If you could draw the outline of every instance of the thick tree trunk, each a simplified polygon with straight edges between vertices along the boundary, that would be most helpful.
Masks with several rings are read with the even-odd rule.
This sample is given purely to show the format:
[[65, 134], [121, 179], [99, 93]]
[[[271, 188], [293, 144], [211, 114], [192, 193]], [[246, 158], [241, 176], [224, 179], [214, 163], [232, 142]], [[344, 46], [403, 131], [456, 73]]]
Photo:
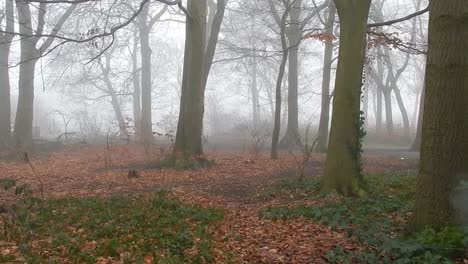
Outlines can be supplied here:
[[[10, 84], [8, 63], [9, 55], [9, 47], [4, 47], [7, 45], [3, 44], [0, 47], [0, 148], [5, 147], [10, 145], [11, 141], [11, 116], [10, 93]], [[0, 41], [4, 41], [1, 38]]]
[[422, 136], [420, 168], [418, 177], [416, 199], [412, 227], [417, 230], [428, 228], [439, 229], [451, 224], [456, 220], [451, 198], [455, 187], [462, 179], [466, 180], [468, 173], [468, 139], [467, 135], [468, 127], [468, 69], [468, 31], [468, 1], [464, 0], [445, 1], [441, 0], [431, 0], [430, 5], [429, 36], [425, 88], [426, 92]]
[[[317, 148], [319, 152], [325, 153], [327, 150], [329, 130], [330, 108], [330, 91], [331, 75], [331, 71], [333, 52], [333, 42], [331, 39], [326, 42], [325, 46], [323, 66], [322, 88], [321, 105], [321, 110], [318, 133], [318, 139]], [[334, 30], [335, 17], [336, 13], [336, 8], [333, 1], [330, 1], [329, 8], [329, 13], [326, 25], [325, 34], [333, 34]]]
[[293, 4], [290, 13], [290, 24], [286, 29], [286, 34], [290, 48], [288, 62], [289, 62], [288, 71], [288, 113], [286, 131], [279, 145], [284, 148], [297, 147], [299, 143], [298, 107], [298, 74], [299, 62], [298, 57], [299, 47], [301, 40], [301, 23], [300, 19], [302, 6], [302, 0], [296, 0]]
[[148, 10], [149, 8], [147, 3], [141, 13], [138, 19], [140, 37], [141, 45], [141, 61], [142, 65], [141, 74], [141, 121], [141, 140], [146, 150], [151, 146], [153, 139], [152, 114], [152, 94], [151, 59], [152, 50], [151, 50], [149, 41], [150, 33], [150, 28], [147, 23]]
[[[9, 65], [9, 56], [11, 44], [13, 38], [13, 34], [0, 33], [0, 148], [10, 146], [11, 142], [11, 113], [10, 90]], [[12, 0], [5, 0], [5, 15], [6, 23], [5, 30], [11, 33], [14, 29], [14, 8]]]
[[371, 0], [350, 1], [348, 0], [335, 0], [336, 6], [340, 20], [340, 44], [339, 55], [335, 86], [335, 94], [333, 102], [333, 111], [325, 174], [323, 178], [321, 191], [325, 193], [335, 191], [343, 195], [360, 195], [362, 191], [361, 184], [362, 177], [360, 169], [361, 165], [360, 158], [360, 100], [362, 81], [362, 77], [365, 54], [365, 49], [368, 13], [370, 8]]
[[179, 118], [175, 144], [174, 155], [194, 156], [203, 154], [202, 141], [203, 120], [204, 108], [204, 85], [206, 79], [204, 67], [199, 66], [204, 65], [205, 51], [205, 37], [207, 5], [206, 0], [200, 0], [198, 1], [189, 1], [187, 9], [192, 16], [187, 18], [186, 27], [186, 41], [182, 90]]
[[[20, 59], [19, 82], [18, 86], [19, 90], [17, 109], [13, 136], [15, 146], [24, 149], [31, 149], [33, 145], [33, 133], [32, 129], [33, 123], [34, 87], [34, 82], [35, 66], [40, 54], [36, 46], [36, 40], [31, 37], [22, 37], [20, 44], [21, 54]], [[22, 2], [16, 2], [18, 12], [19, 28], [20, 33], [26, 35], [32, 35], [32, 29], [31, 14], [28, 3]]]

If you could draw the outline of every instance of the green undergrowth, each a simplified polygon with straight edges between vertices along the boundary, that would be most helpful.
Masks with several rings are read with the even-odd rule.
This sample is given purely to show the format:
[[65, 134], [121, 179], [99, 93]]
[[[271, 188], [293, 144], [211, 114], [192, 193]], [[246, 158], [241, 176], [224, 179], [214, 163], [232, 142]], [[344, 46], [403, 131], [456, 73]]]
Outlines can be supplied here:
[[212, 244], [210, 226], [223, 219], [222, 211], [215, 209], [206, 209], [194, 207], [184, 204], [174, 198], [170, 198], [166, 192], [157, 192], [153, 194], [133, 196], [118, 196], [107, 198], [64, 198], [36, 201], [35, 205], [29, 208], [28, 213], [21, 218], [13, 217], [5, 220], [9, 223], [1, 228], [0, 240], [8, 240], [16, 242], [26, 263], [95, 263], [101, 259], [111, 259], [120, 263], [147, 263], [151, 260], [155, 263], [203, 263], [212, 261], [213, 257], [211, 252]]
[[446, 229], [437, 231], [428, 229], [416, 234], [406, 234], [405, 230], [414, 202], [416, 183], [415, 177], [405, 176], [370, 176], [365, 178], [369, 188], [368, 196], [360, 198], [343, 198], [335, 195], [323, 196], [316, 195], [319, 186], [318, 179], [314, 179], [301, 183], [296, 181], [296, 183], [286, 182], [268, 189], [265, 196], [272, 197], [294, 196], [298, 198], [309, 195], [309, 199], [314, 199], [319, 202], [317, 206], [279, 207], [266, 208], [260, 211], [261, 217], [276, 220], [286, 220], [298, 217], [305, 217], [330, 226], [335, 230], [343, 230], [349, 238], [368, 246], [366, 250], [350, 252], [338, 247], [331, 251], [326, 256], [329, 262], [336, 263], [453, 263], [453, 259], [462, 257], [468, 244], [467, 235], [455, 227], [447, 227]]

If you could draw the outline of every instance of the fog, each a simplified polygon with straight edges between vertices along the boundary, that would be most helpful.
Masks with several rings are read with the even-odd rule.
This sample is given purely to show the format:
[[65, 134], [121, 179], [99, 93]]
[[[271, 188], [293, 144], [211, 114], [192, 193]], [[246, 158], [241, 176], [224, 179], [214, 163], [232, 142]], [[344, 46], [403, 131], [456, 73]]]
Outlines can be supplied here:
[[[133, 80], [140, 77], [141, 66], [140, 45], [137, 19], [116, 31], [112, 37], [98, 37], [100, 33], [109, 31], [133, 15], [138, 3], [127, 5], [126, 1], [113, 3], [104, 1], [97, 3], [81, 4], [65, 22], [58, 35], [68, 37], [98, 35], [96, 39], [82, 43], [55, 40], [53, 46], [37, 61], [35, 74], [34, 127], [40, 127], [40, 139], [54, 141], [64, 130], [64, 116], [67, 121], [67, 132], [75, 132], [80, 140], [119, 134], [119, 121], [116, 116], [116, 107], [122, 117], [134, 126], [133, 95]], [[229, 1], [224, 15], [217, 46], [205, 93], [204, 136], [219, 139], [222, 135], [235, 138], [241, 135], [239, 127], [252, 125], [252, 81], [254, 77], [258, 96], [258, 121], [267, 130], [271, 130], [274, 111], [274, 89], [281, 53], [278, 28], [266, 1], [253, 2]], [[427, 14], [381, 29], [391, 40], [394, 36], [400, 43], [395, 46], [391, 43], [368, 49], [366, 72], [378, 69], [383, 80], [388, 77], [386, 71], [389, 66], [396, 72], [404, 63], [407, 55], [408, 62], [396, 84], [401, 94], [402, 106], [408, 115], [410, 133], [405, 133], [402, 115], [394, 91], [391, 95], [391, 112], [393, 131], [384, 129], [387, 123], [384, 106], [379, 132], [376, 128], [378, 104], [385, 104], [377, 101], [379, 87], [369, 74], [365, 74], [364, 85], [365, 89], [362, 109], [366, 112], [366, 127], [370, 143], [378, 145], [395, 145], [408, 148], [413, 141], [417, 127], [419, 98], [422, 90], [427, 29]], [[149, 35], [151, 54], [151, 91], [152, 131], [160, 133], [174, 133], [177, 125], [183, 69], [185, 29], [183, 13], [175, 6], [168, 7], [160, 3], [152, 3], [149, 7], [148, 21], [163, 9], [168, 8], [153, 22]], [[304, 38], [300, 43], [298, 61], [298, 118], [300, 127], [312, 126], [313, 135], [317, 132], [320, 116], [321, 106], [324, 41]], [[369, 23], [391, 20], [402, 17], [414, 11], [418, 1], [373, 1]], [[13, 39], [9, 60], [13, 121], [16, 112], [20, 58], [20, 37]], [[326, 8], [312, 17], [303, 28], [302, 35], [319, 34], [325, 30], [324, 22], [328, 12]], [[285, 133], [288, 121], [288, 67], [286, 67], [282, 88], [281, 136]], [[50, 31], [68, 5], [54, 4], [46, 14], [45, 28]], [[80, 114], [86, 113], [88, 121], [93, 123], [101, 135], [90, 135], [81, 130], [85, 125], [78, 119]], [[303, 1], [300, 19], [305, 19], [321, 2]], [[115, 95], [116, 106], [112, 104], [103, 75], [104, 67], [109, 71], [109, 80]], [[330, 87], [331, 95], [333, 90], [338, 41], [334, 41], [334, 48]], [[40, 6], [32, 4], [31, 12], [35, 18]], [[216, 5], [211, 5], [208, 15], [216, 11]], [[392, 58], [386, 62], [379, 51]], [[415, 25], [414, 37], [410, 37], [412, 24]], [[137, 70], [133, 70], [132, 59], [136, 59]], [[256, 64], [256, 73], [252, 73], [252, 64]], [[340, 34], [337, 24], [333, 32]], [[419, 5], [420, 9], [427, 4], [423, 1]], [[138, 54], [132, 58], [135, 46]], [[33, 29], [38, 22], [33, 19]], [[208, 17], [208, 23], [212, 22], [213, 17]], [[46, 39], [42, 36], [38, 45]], [[95, 27], [97, 32], [88, 33]], [[279, 4], [277, 10], [282, 11]]]

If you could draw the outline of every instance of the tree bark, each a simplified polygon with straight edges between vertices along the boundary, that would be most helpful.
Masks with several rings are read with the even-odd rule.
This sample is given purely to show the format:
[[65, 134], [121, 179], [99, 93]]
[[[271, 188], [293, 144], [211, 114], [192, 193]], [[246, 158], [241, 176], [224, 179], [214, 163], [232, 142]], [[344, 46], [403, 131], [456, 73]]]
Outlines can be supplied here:
[[291, 7], [290, 16], [290, 23], [286, 30], [286, 34], [289, 46], [288, 61], [289, 64], [288, 69], [288, 111], [286, 132], [279, 144], [282, 148], [297, 147], [299, 142], [298, 105], [298, 74], [299, 62], [298, 57], [299, 47], [301, 40], [301, 22], [300, 20], [302, 8], [302, 0], [295, 0]]
[[376, 109], [376, 130], [377, 134], [380, 134], [382, 131], [382, 125], [383, 107], [382, 109], [383, 104], [382, 97], [383, 95], [381, 87], [377, 84], [375, 89], [377, 102]]
[[[331, 72], [333, 52], [333, 40], [329, 39], [325, 44], [324, 58], [323, 65], [322, 89], [321, 104], [321, 110], [318, 133], [318, 137], [317, 148], [319, 152], [325, 153], [327, 150], [329, 130], [330, 108], [330, 94]], [[336, 8], [333, 1], [330, 1], [329, 8], [329, 12], [326, 24], [325, 34], [333, 34], [334, 30], [335, 17], [336, 13]]]
[[439, 229], [455, 223], [455, 212], [452, 206], [451, 199], [455, 187], [462, 179], [466, 180], [468, 173], [468, 109], [468, 52], [468, 2], [464, 0], [445, 1], [441, 0], [431, 0], [430, 5], [429, 38], [425, 85], [426, 95], [425, 99], [420, 166], [417, 183], [417, 190], [412, 227], [417, 230], [428, 228]]
[[[9, 56], [11, 44], [13, 38], [12, 34], [0, 34], [0, 148], [10, 146], [11, 142], [11, 113], [10, 90], [9, 65]], [[14, 9], [12, 0], [5, 0], [5, 14], [6, 24], [5, 31], [10, 32], [14, 31]]]
[[325, 175], [322, 181], [321, 191], [325, 193], [336, 191], [341, 194], [346, 196], [355, 195], [362, 195], [362, 190], [361, 185], [362, 181], [360, 155], [360, 100], [362, 81], [363, 68], [365, 56], [365, 49], [367, 26], [367, 21], [371, 0], [350, 1], [348, 0], [334, 0], [340, 20], [340, 45], [338, 63], [335, 85], [335, 94], [333, 102], [333, 110], [329, 144], [326, 165]]
[[141, 61], [142, 65], [141, 74], [141, 140], [146, 150], [151, 146], [153, 139], [152, 114], [152, 88], [151, 65], [151, 58], [152, 52], [149, 41], [150, 33], [150, 28], [147, 22], [147, 20], [149, 9], [149, 4], [147, 3], [140, 14], [138, 18], [139, 31], [141, 46]]
[[209, 37], [207, 37], [208, 41], [206, 44], [206, 51], [204, 61], [203, 90], [205, 90], [214, 57], [215, 55], [221, 27], [224, 16], [226, 5], [229, 0], [218, 0], [216, 9], [217, 9], [216, 13], [213, 18], [213, 21], [210, 28], [210, 31], [205, 33], [205, 34], [209, 33]]
[[33, 133], [32, 128], [33, 124], [34, 106], [34, 84], [35, 66], [38, 60], [50, 46], [54, 40], [54, 36], [60, 29], [76, 8], [76, 5], [70, 5], [63, 15], [59, 19], [54, 26], [51, 32], [38, 49], [36, 46], [43, 33], [45, 22], [45, 17], [47, 10], [47, 2], [40, 3], [37, 20], [37, 28], [34, 32], [38, 37], [33, 37], [32, 19], [28, 1], [17, 0], [16, 4], [18, 15], [18, 21], [20, 34], [23, 35], [20, 42], [21, 55], [20, 56], [19, 82], [18, 86], [19, 90], [17, 110], [13, 135], [14, 143], [17, 147], [24, 149], [32, 149], [33, 145]]
[[104, 54], [106, 66], [104, 66], [101, 62], [99, 63], [103, 76], [104, 83], [106, 84], [106, 92], [111, 99], [111, 104], [114, 111], [115, 116], [119, 126], [119, 132], [121, 136], [128, 136], [127, 124], [122, 112], [119, 100], [112, 83], [110, 75], [111, 63], [111, 58], [113, 51], [110, 53]]
[[[17, 109], [13, 137], [14, 135], [14, 143], [16, 147], [27, 149], [31, 148], [33, 144], [33, 133], [32, 129], [33, 123], [34, 87], [34, 80], [35, 66], [37, 61], [40, 56], [40, 52], [36, 47], [36, 39], [32, 37], [23, 37], [20, 42], [21, 55], [20, 56], [19, 85], [18, 83], [19, 91]], [[18, 1], [16, 3], [18, 13], [19, 33], [26, 35], [32, 35], [32, 24], [29, 3]]]
[[252, 117], [253, 127], [256, 129], [258, 127], [260, 118], [259, 109], [259, 94], [257, 86], [257, 63], [255, 58], [252, 58], [251, 61], [252, 65], [251, 66], [251, 76], [250, 87], [252, 99]]
[[[271, 151], [270, 155], [271, 159], [278, 159], [278, 147], [281, 125], [281, 119], [282, 91], [281, 91], [283, 79], [285, 73], [286, 65], [288, 59], [288, 55], [289, 51], [287, 46], [286, 31], [286, 20], [291, 8], [288, 0], [288, 3], [281, 18], [279, 25], [280, 25], [280, 35], [282, 50], [282, 56], [276, 82], [275, 93], [275, 106], [274, 123], [272, 137]], [[271, 1], [269, 1], [271, 10], [275, 15], [277, 10], [275, 10]]]
[[135, 134], [136, 138], [139, 138], [141, 133], [141, 94], [140, 77], [138, 63], [138, 44], [139, 40], [137, 31], [135, 31], [134, 34], [133, 46], [132, 55], [132, 74], [133, 80], [132, 78], [133, 84], [133, 114], [135, 129]]
[[202, 140], [203, 120], [204, 107], [205, 75], [204, 67], [199, 66], [204, 65], [205, 53], [205, 43], [207, 4], [206, 0], [200, 0], [198, 1], [189, 1], [187, 8], [191, 16], [187, 17], [186, 28], [186, 40], [184, 63], [184, 68], [180, 109], [175, 145], [175, 155], [194, 156], [203, 154]]
[[383, 87], [382, 86], [383, 96], [385, 104], [386, 128], [387, 134], [388, 136], [392, 136], [394, 135], [393, 116], [392, 104], [391, 95], [391, 90]]
[[417, 124], [416, 131], [416, 135], [410, 150], [411, 151], [419, 152], [420, 150], [421, 144], [422, 128], [424, 111], [425, 93], [425, 88], [423, 87], [419, 102], [419, 111]]

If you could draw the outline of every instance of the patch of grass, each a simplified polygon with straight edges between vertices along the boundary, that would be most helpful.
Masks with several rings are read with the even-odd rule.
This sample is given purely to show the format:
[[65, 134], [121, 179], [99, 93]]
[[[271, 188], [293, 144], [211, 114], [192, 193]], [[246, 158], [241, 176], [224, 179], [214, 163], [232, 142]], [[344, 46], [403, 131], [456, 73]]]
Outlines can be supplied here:
[[264, 218], [285, 220], [301, 216], [329, 225], [334, 229], [344, 230], [350, 238], [356, 239], [360, 243], [370, 245], [371, 250], [356, 252], [348, 252], [338, 247], [327, 255], [328, 260], [333, 263], [347, 262], [366, 263], [451, 263], [450, 257], [459, 256], [465, 249], [468, 244], [467, 236], [460, 230], [449, 229], [444, 231], [438, 232], [427, 230], [420, 233], [405, 236], [404, 229], [414, 203], [415, 187], [415, 177], [401, 176], [386, 177], [380, 176], [365, 177], [369, 188], [369, 194], [363, 198], [354, 198], [334, 199], [334, 197], [313, 196], [309, 199], [322, 199], [323, 203], [319, 206], [279, 207], [266, 208], [260, 211], [260, 215]]
[[[146, 260], [151, 259], [158, 263], [200, 263], [212, 261], [211, 248], [211, 240], [209, 226], [221, 220], [223, 216], [221, 211], [213, 209], [205, 209], [188, 206], [176, 200], [168, 198], [166, 193], [160, 192], [151, 195], [133, 196], [128, 197], [120, 196], [108, 198], [64, 198], [47, 200], [31, 211], [27, 228], [15, 238], [27, 263], [61, 263], [66, 260], [75, 263], [94, 263], [101, 258], [110, 258], [126, 263], [142, 263]], [[16, 222], [18, 226], [24, 222]]]

